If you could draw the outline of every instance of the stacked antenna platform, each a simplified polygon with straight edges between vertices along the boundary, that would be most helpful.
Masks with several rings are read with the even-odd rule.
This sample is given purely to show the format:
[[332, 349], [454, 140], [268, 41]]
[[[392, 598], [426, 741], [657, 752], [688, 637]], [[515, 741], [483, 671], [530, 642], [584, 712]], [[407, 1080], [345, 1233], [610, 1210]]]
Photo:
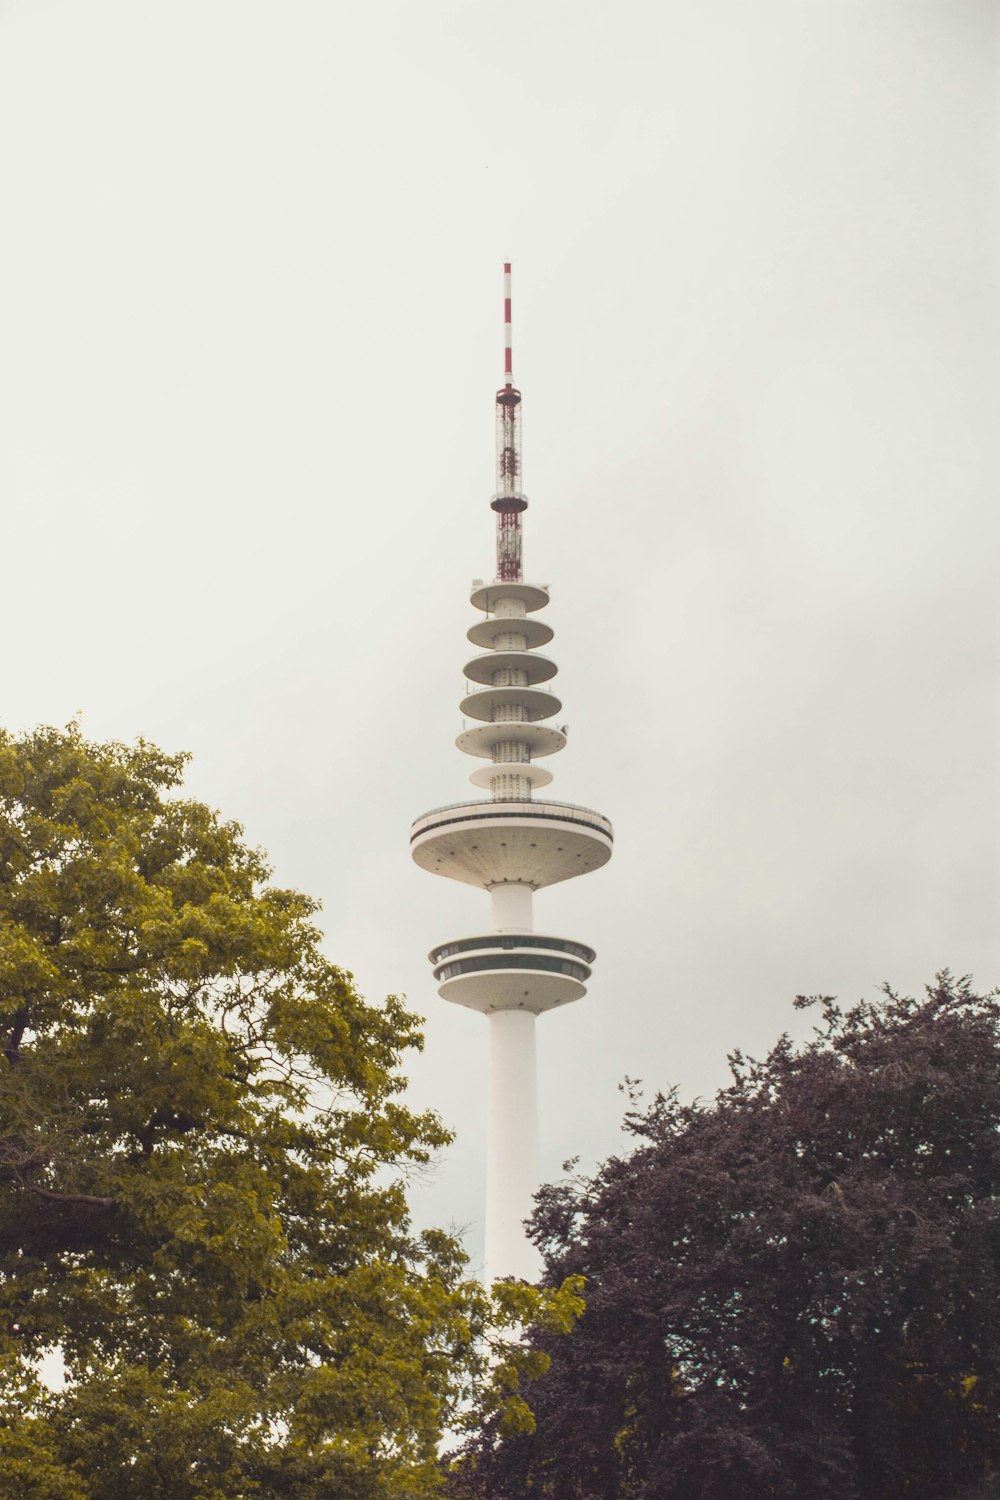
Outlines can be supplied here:
[[474, 584], [470, 602], [487, 616], [468, 630], [468, 640], [482, 649], [464, 668], [471, 690], [461, 701], [462, 714], [479, 722], [463, 731], [455, 742], [465, 753], [488, 762], [469, 777], [474, 785], [490, 792], [490, 800], [469, 801], [436, 809], [415, 820], [411, 830], [412, 858], [425, 870], [487, 890], [492, 895], [494, 931], [437, 946], [430, 954], [441, 997], [485, 1013], [516, 1008], [537, 1014], [582, 997], [595, 954], [587, 945], [532, 931], [532, 892], [601, 867], [611, 856], [613, 835], [610, 821], [594, 811], [567, 803], [533, 800], [533, 792], [551, 782], [553, 773], [538, 762], [566, 747], [565, 731], [544, 722], [560, 712], [562, 703], [545, 685], [557, 674], [556, 664], [537, 650], [552, 641], [551, 627], [531, 617], [549, 603], [548, 589], [518, 580]]

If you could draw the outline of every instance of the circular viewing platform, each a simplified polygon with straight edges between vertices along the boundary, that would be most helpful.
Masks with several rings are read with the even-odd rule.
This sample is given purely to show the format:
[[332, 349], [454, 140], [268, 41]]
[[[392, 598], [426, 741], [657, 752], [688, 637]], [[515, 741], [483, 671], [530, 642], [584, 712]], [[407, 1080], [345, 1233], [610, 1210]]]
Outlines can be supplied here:
[[557, 665], [548, 658], [529, 651], [515, 651], [507, 649], [489, 651], [470, 660], [463, 669], [467, 680], [494, 686], [496, 673], [503, 671], [517, 671], [523, 673], [525, 685], [531, 686], [552, 679], [557, 673]]
[[[504, 730], [516, 730], [524, 723], [533, 723], [559, 713], [562, 708], [561, 700], [545, 687], [511, 686], [490, 686], [475, 690], [464, 697], [460, 704], [460, 712], [465, 716], [483, 721]], [[517, 720], [496, 718], [497, 713], [512, 708], [518, 709], [523, 717]]]
[[484, 889], [507, 882], [526, 884], [537, 890], [602, 867], [612, 857], [613, 831], [610, 821], [594, 810], [567, 803], [533, 800], [524, 802], [504, 801], [472, 801], [436, 808], [414, 821], [409, 842], [414, 861], [425, 870]]
[[478, 621], [468, 629], [467, 638], [472, 644], [489, 649], [496, 649], [495, 642], [504, 635], [514, 632], [524, 637], [526, 650], [545, 645], [552, 641], [554, 634], [553, 628], [539, 620], [527, 617], [512, 619], [491, 614], [484, 620]]
[[541, 933], [495, 933], [456, 940], [438, 946], [429, 954], [442, 998], [486, 1014], [497, 1010], [524, 1009], [538, 1014], [582, 997], [596, 952], [585, 945]]
[[520, 581], [503, 581], [498, 580], [485, 584], [479, 584], [471, 591], [470, 600], [473, 606], [489, 614], [495, 613], [497, 602], [502, 599], [519, 601], [528, 614], [542, 608], [549, 604], [549, 592], [545, 586], [531, 584]]
[[492, 761], [496, 745], [513, 742], [526, 746], [533, 758], [554, 754], [564, 749], [567, 741], [563, 731], [541, 723], [523, 721], [491, 722], [464, 730], [455, 740], [456, 746], [465, 753]]

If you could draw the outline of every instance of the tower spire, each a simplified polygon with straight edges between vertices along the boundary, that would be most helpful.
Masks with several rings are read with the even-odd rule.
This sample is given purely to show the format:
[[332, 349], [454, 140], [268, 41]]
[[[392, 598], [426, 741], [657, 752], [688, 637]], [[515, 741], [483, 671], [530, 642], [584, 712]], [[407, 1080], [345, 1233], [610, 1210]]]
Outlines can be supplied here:
[[497, 516], [497, 580], [520, 581], [522, 577], [522, 531], [520, 518], [528, 503], [520, 488], [522, 471], [521, 448], [521, 392], [513, 386], [512, 369], [511, 271], [511, 263], [504, 262], [504, 385], [496, 392], [496, 433], [497, 487], [491, 505]]

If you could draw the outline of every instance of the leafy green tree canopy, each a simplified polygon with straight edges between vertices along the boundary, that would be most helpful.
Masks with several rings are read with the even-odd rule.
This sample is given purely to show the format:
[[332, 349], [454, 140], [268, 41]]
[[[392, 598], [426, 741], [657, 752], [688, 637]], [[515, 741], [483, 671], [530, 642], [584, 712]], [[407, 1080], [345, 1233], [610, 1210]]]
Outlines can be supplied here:
[[584, 1275], [587, 1309], [575, 1332], [558, 1345], [540, 1333], [533, 1342], [552, 1357], [551, 1371], [531, 1395], [537, 1429], [506, 1437], [492, 1420], [455, 1474], [454, 1493], [500, 1500], [765, 1500], [939, 1500], [1000, 1494], [1000, 1269], [1000, 1006], [944, 973], [919, 1001], [890, 993], [843, 1013], [829, 1000], [818, 1002], [823, 1018], [812, 1042], [796, 1049], [785, 1037], [763, 1062], [732, 1057], [733, 1082], [712, 1103], [685, 1105], [673, 1094], [626, 1118], [637, 1149], [606, 1164], [596, 1177], [545, 1189], [535, 1220], [535, 1237], [546, 1253], [548, 1276]]
[[[541, 1308], [528, 1288], [503, 1293], [496, 1309], [464, 1275], [460, 1248], [443, 1233], [410, 1233], [404, 1178], [448, 1138], [435, 1115], [412, 1113], [401, 1101], [400, 1053], [421, 1043], [416, 1019], [395, 999], [369, 1006], [321, 951], [311, 899], [270, 886], [262, 855], [244, 845], [241, 828], [180, 793], [184, 760], [147, 745], [91, 744], [73, 727], [0, 738], [0, 1472], [3, 1493], [31, 1500], [219, 1500], [420, 1497], [437, 1488], [439, 1434], [484, 1375], [484, 1336]], [[494, 1364], [512, 1425], [529, 1421], [517, 1406], [517, 1362]], [[55, 1392], [39, 1380], [40, 1360], [61, 1350], [67, 1382]], [[570, 1292], [541, 1309], [551, 1324], [568, 1322], [575, 1304]]]

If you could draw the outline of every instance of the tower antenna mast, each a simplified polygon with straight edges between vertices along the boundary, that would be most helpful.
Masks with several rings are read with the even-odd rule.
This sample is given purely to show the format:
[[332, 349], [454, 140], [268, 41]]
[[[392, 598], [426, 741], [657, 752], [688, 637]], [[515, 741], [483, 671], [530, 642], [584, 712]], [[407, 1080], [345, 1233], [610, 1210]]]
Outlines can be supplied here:
[[504, 265], [504, 385], [496, 392], [496, 492], [490, 504], [497, 515], [497, 579], [504, 581], [521, 581], [523, 573], [521, 516], [529, 503], [520, 488], [522, 480], [521, 434], [521, 392], [513, 385], [512, 368], [511, 270], [511, 262]]

